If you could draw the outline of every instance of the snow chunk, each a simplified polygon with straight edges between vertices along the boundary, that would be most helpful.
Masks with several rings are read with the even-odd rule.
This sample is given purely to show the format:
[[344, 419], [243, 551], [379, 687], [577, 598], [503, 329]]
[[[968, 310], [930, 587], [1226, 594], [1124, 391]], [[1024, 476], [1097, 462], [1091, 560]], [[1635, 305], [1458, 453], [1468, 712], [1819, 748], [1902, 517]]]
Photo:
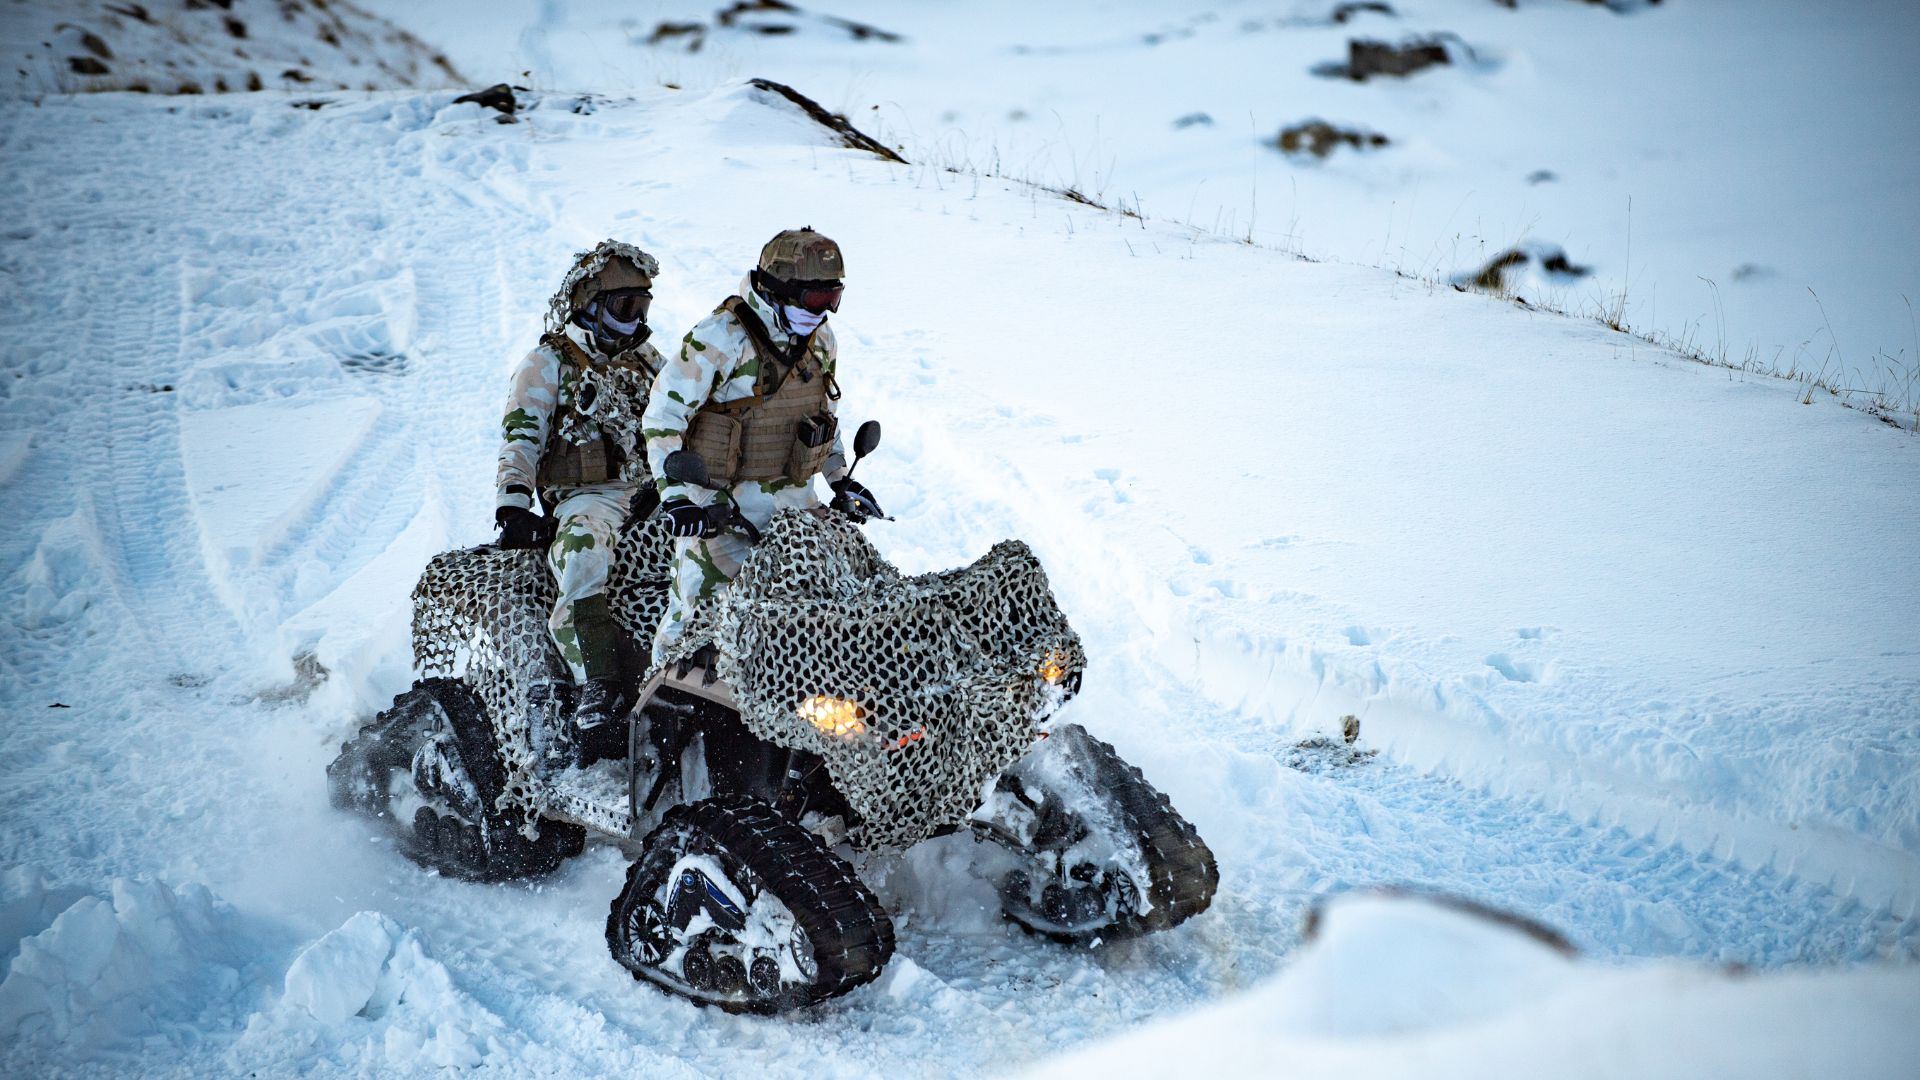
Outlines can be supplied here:
[[280, 1006], [251, 1019], [240, 1048], [244, 1056], [282, 1053], [285, 1046], [314, 1047], [347, 1063], [380, 1071], [427, 1067], [473, 1067], [499, 1049], [504, 1023], [457, 988], [446, 967], [430, 957], [415, 932], [378, 912], [362, 911], [303, 950], [287, 970]]
[[322, 1023], [338, 1024], [368, 1008], [401, 930], [388, 916], [363, 911], [304, 951], [295, 959], [286, 976], [284, 995], [287, 1003], [301, 1007]]
[[[96, 1052], [167, 1036], [176, 1022], [191, 1020], [240, 991], [249, 945], [237, 928], [234, 912], [199, 884], [173, 888], [158, 882], [115, 879], [108, 899], [86, 894], [62, 911], [46, 929], [22, 941], [0, 990], [0, 1041], [61, 1050], [85, 1058]], [[54, 895], [36, 875], [8, 873], [8, 923]]]

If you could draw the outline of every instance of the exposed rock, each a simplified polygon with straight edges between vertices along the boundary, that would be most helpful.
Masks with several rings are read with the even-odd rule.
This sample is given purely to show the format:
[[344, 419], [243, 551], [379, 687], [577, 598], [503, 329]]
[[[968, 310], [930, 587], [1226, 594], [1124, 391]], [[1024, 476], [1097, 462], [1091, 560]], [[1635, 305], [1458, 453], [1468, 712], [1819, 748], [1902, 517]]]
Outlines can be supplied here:
[[797, 106], [812, 119], [838, 134], [843, 144], [851, 148], [867, 151], [888, 160], [903, 164], [909, 163], [900, 154], [855, 128], [844, 115], [829, 112], [820, 104], [789, 86], [763, 78], [750, 79], [750, 84], [758, 90], [775, 94]]
[[1342, 3], [1333, 9], [1329, 17], [1334, 24], [1344, 24], [1356, 15], [1367, 13], [1375, 13], [1392, 17], [1397, 14], [1389, 4], [1370, 0], [1363, 0], [1363, 2], [1354, 2]]
[[1308, 153], [1318, 158], [1325, 158], [1342, 144], [1361, 150], [1387, 146], [1391, 140], [1381, 134], [1351, 129], [1338, 128], [1322, 120], [1314, 119], [1281, 130], [1276, 140], [1277, 148], [1288, 154]]
[[471, 103], [493, 109], [502, 114], [500, 122], [511, 122], [519, 105], [513, 91], [517, 88], [501, 82], [481, 90], [463, 95], [454, 99], [454, 104]]
[[1586, 277], [1592, 272], [1590, 267], [1573, 263], [1559, 246], [1532, 243], [1503, 251], [1492, 259], [1479, 271], [1455, 281], [1456, 287], [1462, 284], [1484, 291], [1503, 294], [1510, 291], [1506, 275], [1513, 269], [1537, 260], [1542, 271], [1553, 277], [1565, 279], [1577, 279]]
[[1368, 39], [1350, 39], [1348, 63], [1337, 73], [1354, 81], [1362, 81], [1375, 76], [1405, 77], [1430, 67], [1449, 65], [1452, 61], [1446, 46], [1439, 39], [1414, 37], [1397, 44]]
[[1196, 126], [1212, 126], [1214, 122], [1211, 116], [1204, 112], [1195, 112], [1181, 116], [1172, 123], [1176, 129], [1183, 129]]

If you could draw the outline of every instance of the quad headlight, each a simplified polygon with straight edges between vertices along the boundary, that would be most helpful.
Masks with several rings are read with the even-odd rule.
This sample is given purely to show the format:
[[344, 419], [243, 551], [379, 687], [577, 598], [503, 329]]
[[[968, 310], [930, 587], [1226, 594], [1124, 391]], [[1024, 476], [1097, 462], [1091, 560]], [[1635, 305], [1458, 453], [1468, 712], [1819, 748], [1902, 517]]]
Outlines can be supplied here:
[[867, 726], [862, 718], [862, 710], [857, 702], [826, 695], [815, 695], [802, 700], [796, 710], [799, 717], [824, 734], [837, 737], [850, 738], [865, 734]]

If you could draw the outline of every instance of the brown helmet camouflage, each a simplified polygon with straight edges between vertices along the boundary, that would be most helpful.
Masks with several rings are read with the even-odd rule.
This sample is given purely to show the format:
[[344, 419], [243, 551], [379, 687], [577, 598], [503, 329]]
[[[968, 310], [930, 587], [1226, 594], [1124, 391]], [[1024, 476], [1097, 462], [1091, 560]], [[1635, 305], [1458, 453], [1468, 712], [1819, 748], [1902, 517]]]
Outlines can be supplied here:
[[758, 268], [761, 273], [780, 282], [813, 281], [836, 281], [844, 278], [844, 266], [841, 250], [834, 241], [807, 226], [800, 229], [785, 230], [775, 235], [763, 248], [758, 261]]
[[590, 249], [578, 253], [561, 286], [550, 302], [548, 321], [549, 329], [556, 330], [565, 325], [575, 312], [596, 294], [604, 290], [633, 287], [649, 288], [660, 270], [654, 257], [631, 244], [609, 239]]

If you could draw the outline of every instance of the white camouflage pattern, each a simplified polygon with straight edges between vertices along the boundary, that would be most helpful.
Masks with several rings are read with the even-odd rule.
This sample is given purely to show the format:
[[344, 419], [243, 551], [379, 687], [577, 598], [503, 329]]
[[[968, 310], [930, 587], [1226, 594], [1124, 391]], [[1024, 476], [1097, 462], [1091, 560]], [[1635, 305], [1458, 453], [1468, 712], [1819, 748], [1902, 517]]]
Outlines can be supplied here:
[[[663, 502], [682, 497], [704, 507], [717, 499], [731, 501], [755, 526], [763, 528], [779, 510], [820, 505], [811, 482], [798, 483], [785, 479], [740, 482], [718, 490], [701, 489], [666, 479], [662, 468], [667, 455], [681, 448], [692, 416], [708, 402], [725, 402], [753, 396], [761, 362], [743, 326], [724, 310], [711, 314], [686, 335], [675, 359], [667, 362], [652, 387], [641, 422], [646, 454]], [[690, 614], [735, 575], [750, 545], [742, 535], [730, 532], [714, 538], [680, 538], [676, 543], [668, 610], [654, 639], [653, 655], [656, 662], [679, 636]], [[785, 349], [792, 339], [772, 307], [753, 290], [749, 279], [742, 281], [739, 293], [764, 323], [775, 345]], [[829, 375], [836, 373], [837, 349], [832, 327], [824, 322], [809, 339], [814, 358]], [[822, 473], [830, 483], [847, 474], [843, 442], [837, 437]], [[827, 401], [826, 410], [835, 411], [835, 403]]]

